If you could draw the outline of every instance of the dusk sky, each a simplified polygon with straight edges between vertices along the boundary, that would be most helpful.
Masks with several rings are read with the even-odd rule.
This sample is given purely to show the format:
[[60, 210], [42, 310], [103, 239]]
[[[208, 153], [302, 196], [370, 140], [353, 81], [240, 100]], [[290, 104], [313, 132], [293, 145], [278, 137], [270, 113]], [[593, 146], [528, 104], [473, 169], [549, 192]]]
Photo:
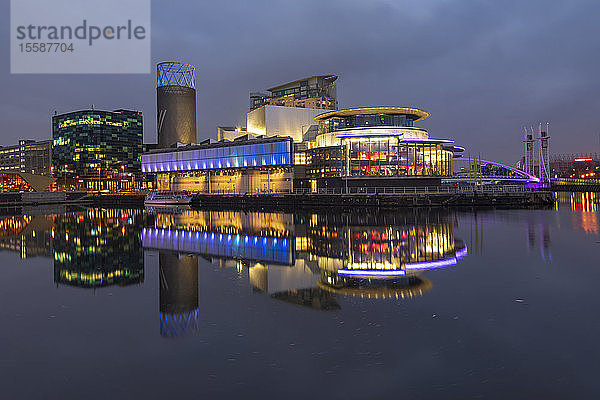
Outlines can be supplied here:
[[[380, 105], [417, 107], [431, 112], [432, 116], [419, 124], [437, 138], [453, 138], [460, 145], [487, 158], [514, 164], [522, 153], [523, 125], [550, 122], [551, 153], [600, 152], [600, 78], [600, 3], [591, 0], [545, 1], [424, 0], [414, 1], [355, 0], [237, 1], [199, 2], [174, 0], [152, 2], [152, 69], [160, 61], [185, 61], [197, 66], [197, 99], [198, 139], [214, 138], [217, 125], [244, 125], [250, 91], [262, 91], [271, 86], [316, 74], [337, 74], [339, 108]], [[20, 139], [47, 139], [51, 137], [51, 115], [95, 106], [100, 109], [128, 108], [142, 111], [144, 115], [144, 141], [156, 143], [155, 112], [155, 75], [11, 75], [9, 55], [9, 0], [3, 0], [0, 10], [1, 49], [5, 59], [0, 64], [1, 145], [15, 144]]]

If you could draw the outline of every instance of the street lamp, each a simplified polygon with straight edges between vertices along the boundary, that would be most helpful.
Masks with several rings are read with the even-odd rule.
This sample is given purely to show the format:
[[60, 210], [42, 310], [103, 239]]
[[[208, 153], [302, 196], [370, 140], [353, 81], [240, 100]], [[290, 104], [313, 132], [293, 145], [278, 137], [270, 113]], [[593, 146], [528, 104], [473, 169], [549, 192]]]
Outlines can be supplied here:
[[122, 192], [123, 188], [123, 183], [125, 168], [125, 164], [121, 165], [121, 176], [119, 180], [119, 186]]
[[67, 169], [68, 165], [66, 163], [64, 166], [64, 183], [65, 189], [63, 190], [67, 191]]

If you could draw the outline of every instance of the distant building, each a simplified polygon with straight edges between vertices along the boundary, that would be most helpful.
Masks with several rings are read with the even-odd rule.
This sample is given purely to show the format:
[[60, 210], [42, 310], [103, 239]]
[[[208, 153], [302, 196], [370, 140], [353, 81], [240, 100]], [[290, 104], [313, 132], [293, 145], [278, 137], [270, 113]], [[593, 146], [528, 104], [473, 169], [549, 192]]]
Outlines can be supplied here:
[[0, 173], [13, 173], [18, 172], [39, 175], [52, 175], [51, 163], [52, 155], [52, 140], [41, 141], [27, 140], [20, 140], [18, 145], [0, 147]]
[[318, 75], [290, 82], [267, 89], [270, 94], [256, 93], [250, 93], [250, 109], [253, 110], [266, 105], [319, 109], [337, 109], [338, 105], [337, 100], [337, 94], [335, 82], [338, 77], [335, 75]]
[[80, 189], [96, 190], [109, 189], [107, 190], [125, 189], [133, 187], [135, 178], [140, 172], [140, 158], [143, 151], [143, 127], [142, 112], [126, 110], [105, 111], [90, 109], [52, 116], [53, 152], [52, 156], [53, 172], [59, 184]]
[[600, 178], [600, 154], [591, 154], [570, 154], [552, 155], [550, 158], [550, 177], [555, 179], [558, 178], [596, 179]]

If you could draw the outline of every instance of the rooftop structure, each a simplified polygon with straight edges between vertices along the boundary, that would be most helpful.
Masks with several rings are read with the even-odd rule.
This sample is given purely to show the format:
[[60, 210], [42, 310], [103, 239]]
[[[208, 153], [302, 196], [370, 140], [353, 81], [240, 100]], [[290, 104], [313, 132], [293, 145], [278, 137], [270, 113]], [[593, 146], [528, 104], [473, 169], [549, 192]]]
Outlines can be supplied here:
[[335, 81], [339, 78], [335, 75], [317, 75], [293, 81], [267, 89], [270, 94], [258, 93], [250, 93], [250, 109], [252, 110], [265, 105], [274, 105], [290, 107], [321, 109], [337, 109], [337, 95]]

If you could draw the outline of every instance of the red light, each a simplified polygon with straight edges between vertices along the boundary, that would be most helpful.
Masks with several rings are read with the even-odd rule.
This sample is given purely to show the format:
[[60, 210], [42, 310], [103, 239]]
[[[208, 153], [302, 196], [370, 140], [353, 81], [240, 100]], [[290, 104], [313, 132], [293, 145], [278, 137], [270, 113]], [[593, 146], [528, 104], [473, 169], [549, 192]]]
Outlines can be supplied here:
[[121, 215], [121, 219], [123, 219], [124, 220], [129, 218], [129, 216], [127, 212], [123, 212]]
[[83, 216], [85, 215], [81, 214], [79, 215], [78, 216], [78, 221], [83, 222], [85, 217]]
[[575, 161], [573, 162], [589, 162], [594, 160], [591, 158], [577, 158], [573, 160]]

